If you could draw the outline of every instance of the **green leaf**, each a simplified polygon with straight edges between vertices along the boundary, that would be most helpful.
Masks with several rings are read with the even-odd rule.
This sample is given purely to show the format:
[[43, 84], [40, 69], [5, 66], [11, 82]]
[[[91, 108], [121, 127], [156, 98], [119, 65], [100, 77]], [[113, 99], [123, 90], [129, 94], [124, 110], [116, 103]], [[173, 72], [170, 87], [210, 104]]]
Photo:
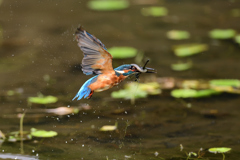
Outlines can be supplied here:
[[109, 11], [120, 10], [125, 9], [129, 7], [129, 2], [126, 0], [92, 0], [88, 2], [88, 7], [93, 10], [102, 11]]
[[46, 138], [57, 136], [57, 132], [53, 131], [38, 130], [34, 128], [32, 129], [31, 130], [31, 135], [35, 137]]
[[236, 87], [240, 87], [240, 80], [232, 79], [219, 79], [215, 80], [211, 80], [210, 82], [210, 85], [215, 86], [227, 86]]
[[24, 131], [22, 132], [23, 136], [22, 138], [20, 132], [21, 131], [14, 131], [9, 133], [7, 138], [9, 142], [15, 142], [23, 140], [31, 140], [32, 138], [32, 136], [29, 131]]
[[127, 89], [122, 90], [116, 91], [115, 91], [111, 93], [111, 95], [113, 98], [117, 98], [132, 99], [133, 97], [136, 98], [146, 98], [147, 96], [147, 92], [145, 91], [137, 91], [137, 89], [135, 89], [135, 91]]
[[240, 94], [240, 82], [239, 80], [229, 79], [220, 79], [218, 80], [212, 80], [209, 82], [210, 84], [211, 89], [213, 89], [219, 92], [226, 92], [231, 93]]
[[232, 29], [213, 29], [215, 30], [211, 30], [209, 33], [209, 36], [214, 39], [229, 39], [234, 37], [236, 33], [236, 31]]
[[109, 48], [108, 51], [113, 57], [113, 58], [117, 58], [121, 59], [126, 58], [131, 58], [136, 56], [138, 52], [138, 50], [132, 47], [111, 47], [113, 48]]
[[239, 34], [234, 37], [236, 38], [234, 38], [236, 43], [240, 44], [240, 34]]
[[172, 70], [178, 71], [182, 71], [190, 69], [192, 66], [192, 61], [187, 61], [189, 62], [183, 63], [179, 62], [181, 63], [172, 64], [171, 66]]
[[230, 151], [232, 149], [230, 148], [223, 147], [220, 147], [216, 148], [209, 148], [208, 151], [212, 153], [216, 153], [214, 154], [219, 153], [225, 153]]
[[103, 126], [98, 130], [103, 131], [113, 131], [117, 129], [118, 124], [116, 121], [115, 125], [105, 125]]
[[178, 40], [186, 39], [190, 38], [190, 35], [188, 31], [176, 30], [172, 30], [167, 32], [167, 36], [169, 39]]
[[165, 16], [169, 13], [168, 12], [167, 8], [163, 7], [144, 7], [146, 8], [142, 8], [141, 11], [142, 15], [145, 16], [151, 16], [156, 17]]
[[47, 104], [54, 103], [58, 101], [58, 98], [53, 96], [42, 96], [38, 97], [28, 97], [28, 102], [31, 103], [43, 104]]
[[139, 88], [137, 89], [141, 91], [145, 91], [148, 93], [146, 94], [152, 95], [156, 95], [161, 93], [160, 87], [159, 83], [155, 82], [143, 83], [132, 82], [134, 83], [131, 83], [127, 84], [127, 88], [129, 86], [133, 86], [133, 87], [137, 86]]
[[186, 44], [182, 45], [178, 45], [173, 47], [174, 52], [176, 56], [183, 57], [192, 55], [208, 50], [208, 46], [205, 44]]
[[204, 97], [219, 93], [219, 92], [216, 91], [211, 89], [200, 90], [198, 91], [199, 90], [187, 89], [176, 89], [172, 91], [171, 94], [173, 97], [178, 98], [195, 98]]

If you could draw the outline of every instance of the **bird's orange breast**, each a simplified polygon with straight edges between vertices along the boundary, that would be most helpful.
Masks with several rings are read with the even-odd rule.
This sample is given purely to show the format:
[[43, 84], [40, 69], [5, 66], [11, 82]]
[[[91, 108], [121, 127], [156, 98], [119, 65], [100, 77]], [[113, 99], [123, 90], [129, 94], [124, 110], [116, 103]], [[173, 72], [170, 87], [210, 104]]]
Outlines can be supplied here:
[[96, 81], [90, 85], [88, 87], [93, 91], [100, 92], [108, 89], [113, 87], [113, 86], [117, 85], [127, 77], [122, 75], [118, 76], [114, 74], [102, 74], [100, 75], [99, 75]]

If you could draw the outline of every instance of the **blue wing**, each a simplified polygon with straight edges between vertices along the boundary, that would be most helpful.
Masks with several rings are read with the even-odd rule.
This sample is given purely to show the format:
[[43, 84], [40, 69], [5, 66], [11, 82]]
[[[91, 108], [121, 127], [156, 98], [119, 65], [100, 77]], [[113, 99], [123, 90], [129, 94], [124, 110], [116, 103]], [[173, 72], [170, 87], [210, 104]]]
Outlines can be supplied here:
[[78, 41], [78, 45], [83, 52], [84, 56], [83, 60], [82, 61], [82, 70], [84, 74], [89, 75], [93, 75], [100, 74], [106, 72], [113, 71], [112, 62], [112, 57], [110, 53], [107, 50], [104, 44], [98, 39], [84, 30], [80, 27], [81, 28], [78, 28], [75, 34], [76, 34], [76, 40]]
[[76, 95], [72, 100], [76, 99], [76, 97], [78, 101], [79, 100], [83, 98], [83, 97], [86, 98], [88, 97], [91, 91], [91, 89], [87, 87], [91, 84], [94, 83], [97, 79], [98, 75], [96, 76], [95, 76], [86, 81], [80, 89]]

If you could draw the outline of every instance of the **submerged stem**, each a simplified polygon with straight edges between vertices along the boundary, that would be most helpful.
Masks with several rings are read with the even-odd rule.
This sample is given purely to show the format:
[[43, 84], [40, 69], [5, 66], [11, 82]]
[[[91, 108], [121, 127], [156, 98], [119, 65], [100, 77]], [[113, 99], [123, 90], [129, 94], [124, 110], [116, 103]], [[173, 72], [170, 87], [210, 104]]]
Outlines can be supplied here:
[[19, 131], [21, 139], [21, 154], [24, 154], [23, 145], [23, 121], [26, 111], [21, 115], [20, 122], [20, 131]]

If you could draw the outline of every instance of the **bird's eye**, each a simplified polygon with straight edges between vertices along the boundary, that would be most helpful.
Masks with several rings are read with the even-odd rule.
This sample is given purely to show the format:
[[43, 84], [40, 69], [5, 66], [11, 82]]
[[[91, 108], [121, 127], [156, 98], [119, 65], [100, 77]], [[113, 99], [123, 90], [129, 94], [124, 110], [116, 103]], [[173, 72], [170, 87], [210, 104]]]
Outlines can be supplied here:
[[136, 70], [136, 67], [132, 66], [131, 65], [131, 70]]

